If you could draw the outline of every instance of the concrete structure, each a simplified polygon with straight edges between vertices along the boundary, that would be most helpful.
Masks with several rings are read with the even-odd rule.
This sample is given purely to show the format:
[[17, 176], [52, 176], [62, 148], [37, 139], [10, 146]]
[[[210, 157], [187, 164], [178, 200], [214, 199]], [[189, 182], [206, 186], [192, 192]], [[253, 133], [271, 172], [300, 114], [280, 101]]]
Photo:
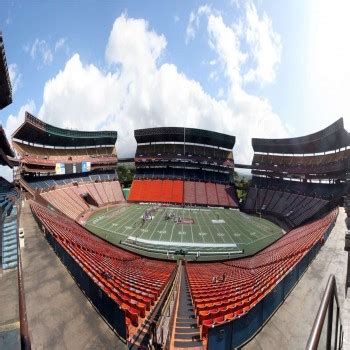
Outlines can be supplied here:
[[0, 349], [13, 350], [20, 350], [20, 334], [19, 330], [20, 326], [19, 319], [18, 291], [17, 268], [5, 271], [0, 270]]
[[[327, 241], [317, 256], [286, 300], [272, 317], [261, 331], [243, 348], [248, 350], [252, 349], [266, 349], [270, 350], [279, 349], [290, 350], [305, 349], [306, 344], [315, 318], [319, 307], [322, 296], [330, 274], [336, 275], [338, 294], [341, 305], [341, 312], [342, 322], [344, 326], [344, 345], [343, 349], [350, 349], [350, 302], [349, 297], [345, 300], [345, 280], [346, 274], [347, 254], [344, 250], [344, 240], [346, 227], [345, 222], [346, 214], [344, 208], [340, 208], [338, 217], [334, 228]], [[325, 347], [320, 344], [320, 349]]]
[[22, 263], [28, 322], [32, 349], [126, 349], [126, 345], [122, 343], [96, 311], [76, 284], [69, 273], [48, 244], [32, 215], [27, 202], [22, 209], [20, 220], [20, 227], [24, 227], [25, 247], [22, 252]]

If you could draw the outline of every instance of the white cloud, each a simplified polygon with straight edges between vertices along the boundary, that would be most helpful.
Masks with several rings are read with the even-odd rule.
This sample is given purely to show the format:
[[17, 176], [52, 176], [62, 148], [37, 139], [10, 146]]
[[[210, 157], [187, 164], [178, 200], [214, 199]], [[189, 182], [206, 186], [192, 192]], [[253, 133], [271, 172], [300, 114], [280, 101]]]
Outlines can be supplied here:
[[[210, 36], [209, 44], [213, 49], [212, 40], [216, 40], [215, 35], [220, 32], [221, 40], [217, 41], [219, 47], [215, 48], [220, 51], [219, 55], [230, 68], [226, 71], [232, 80], [232, 73], [238, 79], [237, 70], [239, 70], [239, 79], [245, 82], [256, 82], [261, 84], [274, 82], [276, 75], [276, 71], [281, 59], [282, 47], [280, 35], [273, 31], [272, 22], [265, 12], [260, 16], [255, 6], [252, 2], [248, 1], [243, 4], [245, 4], [245, 11], [244, 16], [238, 17], [234, 23], [230, 26], [226, 25], [220, 12], [207, 5], [200, 6], [196, 12], [191, 11], [186, 31], [186, 43], [194, 39], [199, 26], [200, 18], [205, 15], [208, 20], [208, 32]], [[242, 65], [245, 62], [250, 65], [247, 71], [243, 72]], [[244, 53], [240, 47], [244, 45], [248, 48]], [[241, 5], [236, 1], [235, 5], [238, 9]]]
[[246, 14], [245, 33], [246, 39], [251, 51], [253, 59], [256, 64], [256, 68], [250, 68], [244, 77], [245, 81], [257, 81], [263, 83], [269, 83], [275, 81], [276, 69], [280, 62], [281, 58], [282, 47], [280, 35], [274, 32], [272, 26], [272, 22], [265, 12], [259, 18], [256, 8], [253, 4], [248, 2], [246, 5]]
[[164, 35], [159, 35], [153, 31], [149, 30], [147, 21], [140, 19], [127, 18], [125, 14], [124, 14], [119, 17], [115, 21], [109, 38], [106, 50], [106, 58], [109, 63], [121, 64], [124, 71], [143, 70], [150, 70], [156, 67], [157, 60], [160, 56], [161, 52], [165, 49], [167, 42]]
[[209, 46], [216, 52], [221, 63], [224, 68], [225, 73], [232, 83], [238, 84], [240, 85], [242, 81], [241, 72], [241, 66], [245, 61], [247, 56], [240, 49], [240, 42], [239, 37], [236, 32], [225, 24], [221, 15], [209, 14], [207, 28], [209, 36]]
[[13, 180], [13, 171], [10, 167], [6, 166], [4, 166], [0, 165], [0, 176], [1, 176], [10, 182], [14, 181]]
[[186, 30], [186, 43], [187, 43], [195, 38], [195, 33], [196, 31], [195, 26], [195, 22], [197, 17], [193, 11], [190, 14], [190, 16], [188, 24]]
[[65, 38], [61, 38], [57, 40], [54, 46], [54, 51], [56, 52], [60, 50], [64, 51], [67, 55], [69, 52], [69, 48], [67, 44], [67, 39]]
[[329, 2], [323, 0], [317, 1], [313, 0], [308, 5], [309, 16], [308, 27], [306, 33], [306, 55], [305, 69], [306, 75], [304, 80], [306, 88], [305, 99], [305, 114], [309, 119], [308, 128], [317, 123], [320, 129], [327, 126], [338, 118], [343, 117], [347, 130], [350, 130], [350, 106], [349, 102], [350, 80], [350, 71], [349, 67], [350, 57], [350, 46], [346, 43], [349, 41], [350, 23], [348, 16], [350, 9], [350, 2], [345, 0], [334, 0], [331, 7]]
[[220, 15], [208, 12], [209, 7], [203, 7], [200, 13], [207, 13], [207, 22], [208, 40], [211, 48], [216, 54], [215, 65], [220, 65], [229, 81], [227, 90], [220, 89], [218, 99], [209, 96], [198, 82], [190, 79], [178, 70], [175, 65], [168, 63], [160, 64], [159, 59], [165, 51], [167, 43], [166, 38], [150, 29], [148, 22], [142, 19], [127, 18], [124, 14], [116, 19], [110, 34], [106, 50], [106, 59], [110, 66], [110, 72], [105, 73], [92, 64], [83, 65], [78, 54], [73, 55], [66, 64], [63, 70], [45, 84], [43, 102], [38, 115], [47, 122], [63, 127], [76, 128], [84, 130], [105, 129], [118, 130], [118, 156], [131, 156], [135, 153], [134, 129], [149, 127], [167, 126], [180, 126], [195, 127], [227, 133], [238, 136], [235, 151], [237, 161], [250, 162], [252, 151], [250, 143], [252, 136], [279, 137], [287, 135], [285, 129], [278, 116], [273, 112], [269, 101], [249, 94], [243, 90], [241, 68], [246, 54], [241, 52], [240, 47], [239, 36], [232, 28], [227, 26]]
[[212, 11], [211, 7], [208, 5], [201, 5], [196, 12], [192, 11], [190, 15], [189, 21], [186, 30], [186, 35], [185, 39], [186, 43], [187, 43], [195, 38], [196, 30], [198, 29], [199, 25], [199, 21], [201, 16], [207, 14], [205, 15], [209, 15]]
[[38, 38], [36, 38], [33, 43], [32, 45], [26, 45], [24, 48], [25, 51], [28, 52], [33, 60], [39, 58], [44, 65], [49, 65], [51, 64], [53, 60], [53, 56], [52, 51], [49, 46], [47, 42]]
[[[24, 120], [25, 111], [32, 113], [36, 112], [35, 111], [35, 103], [31, 100], [24, 104], [26, 105], [21, 106], [16, 116], [12, 114], [7, 118], [6, 123], [4, 126], [4, 128], [7, 138], [10, 143], [12, 133], [17, 129]], [[13, 173], [12, 169], [7, 166], [0, 166], [0, 175], [9, 181], [12, 182], [13, 178]]]
[[[235, 30], [225, 24], [221, 16], [213, 11], [207, 6], [203, 6], [198, 13], [207, 19], [208, 42], [215, 55], [215, 66], [220, 66], [229, 82], [228, 86], [219, 90], [218, 99], [212, 97], [205, 92], [200, 84], [179, 71], [175, 65], [170, 63], [161, 63], [160, 59], [165, 51], [167, 43], [165, 36], [150, 29], [148, 22], [142, 19], [127, 18], [125, 13], [116, 19], [110, 34], [105, 53], [110, 72], [104, 72], [92, 64], [83, 64], [78, 54], [73, 55], [59, 73], [45, 84], [42, 105], [39, 110], [38, 116], [48, 122], [58, 126], [85, 130], [102, 129], [118, 130], [118, 156], [131, 156], [135, 153], [134, 129], [149, 127], [170, 126], [180, 126], [195, 127], [237, 135], [236, 160], [246, 162], [251, 162], [251, 136], [282, 137], [286, 134], [285, 129], [278, 116], [273, 112], [269, 101], [249, 94], [243, 89], [241, 68], [246, 56], [240, 49], [239, 36]], [[19, 122], [19, 117], [10, 116], [7, 128], [13, 130], [13, 125]]]
[[43, 104], [39, 111], [39, 115], [48, 122], [69, 128], [81, 128], [87, 130], [92, 130], [101, 128], [110, 115], [115, 114], [118, 106], [119, 99], [117, 95], [118, 75], [109, 73], [105, 74], [93, 65], [83, 65], [78, 54], [74, 54], [68, 61], [65, 66], [63, 71], [61, 71], [52, 79], [46, 82], [44, 89]]
[[19, 87], [20, 88], [22, 85], [22, 75], [19, 70], [17, 64], [9, 64], [8, 67], [9, 74], [11, 82], [12, 89], [12, 93], [15, 94]]
[[52, 44], [43, 39], [36, 38], [32, 44], [27, 44], [23, 46], [23, 50], [29, 54], [32, 60], [36, 60], [40, 62], [38, 68], [42, 68], [42, 65], [46, 66], [50, 66], [54, 59], [54, 54], [58, 53], [59, 51], [64, 52], [67, 56], [69, 53], [69, 48], [67, 44], [67, 38], [62, 37]]
[[[269, 101], [258, 96], [250, 94], [244, 90], [244, 70], [247, 60], [252, 53], [251, 51], [243, 52], [242, 48], [244, 45], [243, 25], [244, 21], [240, 18], [231, 26], [226, 25], [220, 13], [212, 11], [208, 8], [203, 12], [207, 19], [208, 43], [210, 47], [217, 55], [217, 60], [220, 64], [224, 74], [228, 80], [228, 87], [226, 93], [221, 89], [218, 99], [225, 95], [225, 100], [220, 100], [225, 106], [225, 116], [216, 116], [216, 121], [222, 119], [221, 129], [217, 131], [227, 132], [237, 136], [236, 139], [235, 153], [237, 161], [250, 162], [252, 154], [251, 141], [251, 137], [286, 137], [288, 133], [279, 116], [273, 112], [271, 105]], [[259, 36], [256, 39], [258, 42], [261, 38]], [[263, 42], [256, 45], [263, 46]]]

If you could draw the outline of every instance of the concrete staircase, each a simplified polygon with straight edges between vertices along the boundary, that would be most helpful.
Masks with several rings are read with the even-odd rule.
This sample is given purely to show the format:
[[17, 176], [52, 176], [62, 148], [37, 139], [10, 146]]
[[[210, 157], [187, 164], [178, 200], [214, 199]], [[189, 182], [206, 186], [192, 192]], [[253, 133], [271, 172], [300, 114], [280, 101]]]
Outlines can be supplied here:
[[203, 345], [200, 339], [200, 332], [194, 312], [192, 301], [190, 296], [190, 292], [185, 268], [186, 267], [182, 266], [179, 301], [176, 319], [176, 323], [174, 335], [174, 349], [203, 349]]
[[10, 215], [5, 217], [2, 226], [2, 266], [3, 270], [13, 268], [17, 266], [17, 210], [15, 205], [11, 211]]

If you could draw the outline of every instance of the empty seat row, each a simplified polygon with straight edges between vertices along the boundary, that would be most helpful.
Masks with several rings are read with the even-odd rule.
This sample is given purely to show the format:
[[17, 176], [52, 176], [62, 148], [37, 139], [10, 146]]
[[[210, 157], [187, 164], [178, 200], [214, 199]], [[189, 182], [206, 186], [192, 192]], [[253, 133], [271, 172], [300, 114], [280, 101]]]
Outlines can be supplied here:
[[311, 218], [323, 208], [325, 208], [329, 202], [325, 199], [276, 190], [251, 187], [248, 191], [244, 209], [249, 212], [259, 212], [272, 215], [284, 219], [290, 227], [295, 227], [307, 220]]
[[60, 187], [46, 192], [42, 192], [41, 196], [59, 210], [70, 218], [76, 219], [85, 212], [90, 209], [90, 205], [85, 201], [84, 196], [86, 194], [90, 195], [99, 206], [104, 206], [111, 203], [117, 203], [123, 201], [124, 198], [119, 181], [109, 181], [107, 182], [94, 182], [88, 183], [84, 182]]
[[171, 275], [176, 267], [176, 263], [158, 261], [141, 257], [135, 254], [127, 252], [104, 241], [93, 235], [72, 220], [37, 203], [32, 202], [31, 207], [33, 214], [42, 224], [47, 234], [51, 234], [67, 253], [72, 256], [90, 278], [101, 288], [125, 311], [128, 320], [127, 324], [131, 323], [136, 328], [139, 324], [140, 318], [144, 319], [147, 312], [152, 309], [169, 281]]
[[149, 180], [151, 179], [139, 180], [135, 179], [133, 182], [128, 199], [130, 201], [159, 202], [194, 205], [206, 205], [238, 207], [238, 201], [233, 186], [229, 185], [214, 183], [177, 180]]
[[208, 328], [234, 319], [247, 312], [252, 308], [274, 288], [277, 284], [310, 250], [318, 241], [322, 241], [327, 230], [336, 218], [337, 210], [334, 210], [323, 218], [295, 229], [286, 234], [280, 239], [254, 256], [248, 258], [231, 260], [227, 262], [207, 263], [198, 264], [189, 262], [186, 267], [192, 299], [198, 322], [201, 327], [203, 337], [207, 335]]
[[183, 186], [183, 181], [177, 180], [134, 180], [129, 194], [128, 200], [131, 201], [161, 202], [170, 203], [168, 202], [177, 203], [183, 203], [183, 193], [184, 191]]

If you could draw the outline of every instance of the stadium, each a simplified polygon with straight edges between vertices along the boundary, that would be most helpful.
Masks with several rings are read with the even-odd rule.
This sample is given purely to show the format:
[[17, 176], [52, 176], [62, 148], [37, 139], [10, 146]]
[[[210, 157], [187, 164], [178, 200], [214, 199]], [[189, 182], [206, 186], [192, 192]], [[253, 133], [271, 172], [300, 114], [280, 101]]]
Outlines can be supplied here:
[[[14, 183], [1, 179], [1, 271], [15, 271], [18, 276], [18, 314], [20, 329], [10, 337], [13, 344], [20, 339], [23, 348], [30, 349], [36, 325], [35, 317], [32, 279], [39, 284], [54, 283], [40, 280], [40, 276], [56, 257], [72, 288], [80, 290], [79, 298], [92, 304], [83, 306], [111, 330], [118, 348], [141, 349], [212, 349], [257, 348], [257, 341], [286, 305], [296, 300], [294, 294], [300, 285], [308, 283], [308, 275], [323, 254], [338, 255], [328, 246], [335, 235], [345, 230], [345, 211], [349, 213], [350, 137], [341, 118], [324, 129], [309, 135], [292, 138], [274, 139], [253, 138], [251, 142], [254, 154], [251, 164], [235, 164], [235, 136], [202, 129], [165, 126], [135, 130], [136, 152], [131, 160], [117, 157], [117, 131], [86, 131], [65, 129], [49, 124], [26, 111], [24, 121], [13, 133], [9, 142], [2, 127], [0, 131], [0, 163], [14, 170]], [[346, 320], [333, 283], [328, 285], [327, 301], [331, 300], [328, 313], [328, 327], [323, 314], [324, 329], [321, 341], [334, 343], [334, 348], [342, 348]], [[319, 317], [318, 310], [326, 285], [320, 285], [310, 309], [305, 304], [311, 323], [293, 314], [293, 322], [300, 325], [308, 335], [299, 342], [300, 347], [316, 348], [313, 321]], [[4, 108], [12, 102], [11, 88], [2, 40], [0, 35], [0, 109]], [[236, 169], [251, 169], [252, 177], [244, 199], [239, 199], [233, 174]], [[124, 184], [118, 177], [117, 165], [131, 162], [135, 167], [135, 174], [129, 191], [125, 191]], [[59, 297], [56, 284], [50, 292], [50, 302]], [[318, 271], [319, 279], [309, 283], [329, 278], [324, 271]], [[40, 271], [30, 270], [38, 263], [42, 265]], [[67, 315], [67, 323], [74, 323], [73, 315]], [[340, 250], [344, 250], [344, 235]]]

